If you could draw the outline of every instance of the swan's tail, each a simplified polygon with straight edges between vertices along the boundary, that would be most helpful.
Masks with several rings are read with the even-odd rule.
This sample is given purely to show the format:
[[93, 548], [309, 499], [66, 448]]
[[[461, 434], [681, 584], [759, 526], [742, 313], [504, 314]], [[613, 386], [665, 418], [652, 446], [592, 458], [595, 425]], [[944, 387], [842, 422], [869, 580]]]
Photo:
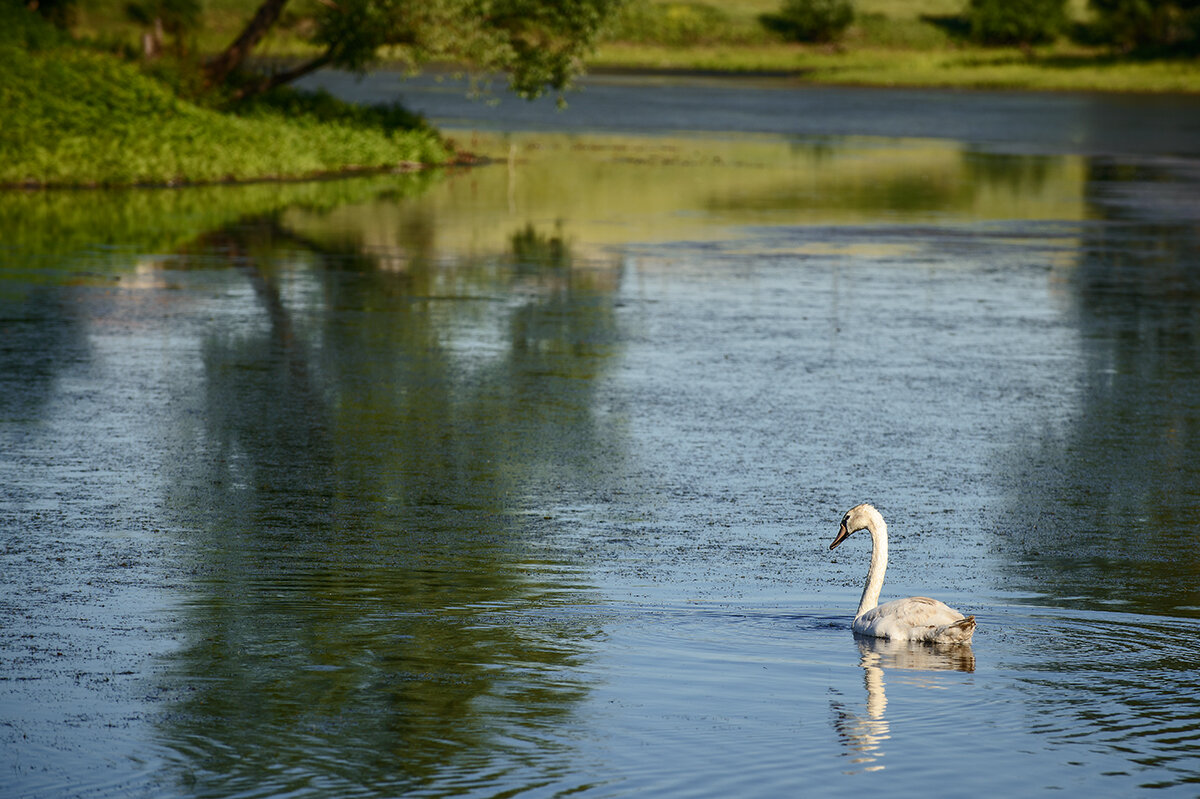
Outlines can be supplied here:
[[940, 643], [970, 643], [977, 623], [973, 614], [952, 623], [936, 627], [929, 640]]

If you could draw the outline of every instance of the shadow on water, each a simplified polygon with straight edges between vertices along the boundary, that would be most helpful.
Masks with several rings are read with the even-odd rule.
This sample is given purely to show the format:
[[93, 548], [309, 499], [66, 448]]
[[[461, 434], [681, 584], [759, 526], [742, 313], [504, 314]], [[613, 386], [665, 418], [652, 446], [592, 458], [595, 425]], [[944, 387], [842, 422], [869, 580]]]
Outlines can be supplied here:
[[[277, 795], [282, 792], [455, 794], [479, 785], [528, 785], [528, 773], [562, 777], [570, 765], [561, 731], [588, 687], [570, 672], [587, 656], [597, 629], [585, 614], [555, 615], [558, 604], [588, 605], [591, 590], [540, 546], [554, 522], [536, 509], [538, 491], [604, 483], [595, 470], [620, 459], [622, 430], [594, 412], [596, 381], [618, 353], [612, 332], [617, 263], [577, 258], [561, 231], [530, 222], [510, 226], [506, 248], [447, 262], [434, 245], [435, 216], [408, 203], [425, 181], [398, 180], [322, 185], [329, 195], [300, 186], [103, 195], [56, 194], [5, 196], [16, 236], [6, 238], [4, 299], [21, 314], [3, 314], [4, 420], [38, 429], [37, 415], [49, 413], [65, 374], [100, 359], [95, 341], [133, 341], [177, 355], [159, 360], [133, 346], [129, 402], [158, 404], [137, 380], [167, 380], [165, 419], [148, 407], [131, 407], [126, 437], [152, 429], [154, 460], [135, 465], [122, 440], [74, 434], [80, 460], [113, 473], [156, 472], [147, 489], [105, 499], [172, 531], [184, 553], [181, 617], [171, 631], [179, 645], [152, 694], [165, 704], [156, 724], [162, 770], [153, 779], [197, 795]], [[375, 198], [390, 208], [398, 241], [384, 249], [355, 230], [292, 227], [284, 208], [312, 223], [339, 205]], [[8, 488], [5, 499], [35, 508], [47, 502], [36, 469], [61, 471], [62, 449]], [[54, 555], [32, 525], [4, 553]], [[46, 617], [72, 612], [70, 603], [45, 605]], [[183, 356], [153, 379], [144, 373]]]
[[1073, 384], [1074, 405], [1065, 428], [1017, 451], [1010, 507], [1003, 512], [999, 540], [1007, 559], [1001, 567], [1011, 589], [1035, 595], [1037, 602], [1070, 610], [1035, 614], [1007, 635], [1029, 635], [1028, 651], [1018, 659], [1022, 680], [1028, 682], [1038, 716], [1031, 728], [1056, 746], [1083, 745], [1117, 756], [1108, 776], [1134, 778], [1141, 788], [1177, 788], [1200, 781], [1192, 753], [1200, 727], [1200, 685], [1195, 674], [1200, 599], [1200, 469], [1194, 456], [1200, 445], [1200, 280], [1196, 254], [1200, 248], [1193, 210], [1200, 205], [1200, 180], [1171, 162], [1123, 165], [1100, 159], [1088, 163], [1086, 196], [1093, 221], [1084, 225], [1077, 263], [1066, 284], [1081, 348], [1077, 372], [1061, 375]]
[[[300, 790], [456, 793], [480, 782], [501, 786], [525, 765], [551, 778], [568, 763], [559, 730], [588, 688], [569, 673], [586, 656], [595, 631], [586, 620], [538, 621], [530, 611], [551, 612], [557, 602], [587, 602], [587, 591], [538, 554], [536, 536], [546, 522], [521, 512], [533, 483], [593, 468], [590, 459], [600, 448], [611, 452], [620, 434], [595, 419], [590, 394], [611, 353], [613, 267], [575, 264], [561, 240], [527, 225], [513, 232], [509, 257], [445, 268], [420, 244], [431, 239], [406, 225], [410, 246], [403, 268], [389, 268], [344, 238], [327, 245], [268, 217], [206, 235], [197, 250], [224, 254], [253, 291], [258, 319], [239, 330], [214, 331], [203, 340], [204, 392], [200, 422], [179, 445], [197, 470], [178, 483], [168, 501], [197, 528], [197, 594], [187, 601], [187, 639], [171, 670], [172, 691], [180, 695], [160, 734], [179, 753], [181, 777], [197, 795], [267, 795]], [[305, 262], [301, 299], [289, 285], [296, 262]]]
[[1062, 379], [1075, 381], [1071, 423], [1060, 435], [1044, 436], [1033, 450], [1021, 452], [1023, 482], [1015, 486], [1005, 543], [1014, 553], [1007, 570], [1028, 589], [1064, 606], [1116, 609], [1159, 615], [1200, 616], [1200, 540], [1190, 532], [1200, 527], [1200, 468], [1194, 455], [1200, 447], [1200, 273], [1194, 256], [1200, 247], [1193, 213], [1200, 201], [1200, 179], [1170, 165], [1123, 166], [1095, 159], [1088, 166], [1087, 198], [1094, 221], [1085, 225], [1077, 264], [1068, 277], [1081, 350], [1077, 376], [1063, 374]]

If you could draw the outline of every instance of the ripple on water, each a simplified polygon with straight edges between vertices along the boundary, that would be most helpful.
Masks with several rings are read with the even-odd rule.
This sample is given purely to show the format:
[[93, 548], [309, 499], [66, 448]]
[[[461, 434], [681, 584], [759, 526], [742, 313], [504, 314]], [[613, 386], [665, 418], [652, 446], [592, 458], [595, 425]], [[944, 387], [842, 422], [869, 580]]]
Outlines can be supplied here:
[[1026, 608], [1001, 610], [1001, 620], [1008, 627], [991, 639], [1002, 647], [996, 669], [1014, 680], [1012, 687], [1022, 691], [1026, 718], [1010, 720], [1027, 726], [1049, 747], [1080, 746], [1107, 759], [1110, 773], [1129, 774], [1139, 785], [1160, 787], [1181, 786], [1200, 782], [1200, 762], [1194, 754], [1200, 746], [1200, 673], [1196, 668], [1196, 652], [1200, 650], [1200, 623], [1193, 619], [1154, 617], [1108, 612], [1064, 611]]
[[[657, 793], [714, 797], [736, 791], [737, 775], [762, 774], [764, 793], [854, 791], [854, 780], [881, 774], [900, 795], [915, 793], [920, 780], [952, 780], [965, 791], [1051, 789], [1124, 791], [1149, 786], [1183, 789], [1200, 779], [1193, 753], [1200, 740], [1200, 686], [1192, 664], [1199, 631], [1195, 621], [1007, 606], [979, 608], [981, 626], [974, 647], [934, 647], [855, 638], [842, 611], [713, 603], [609, 606], [595, 658], [582, 665], [589, 697], [577, 710], [576, 750], [590, 754], [606, 779], [598, 795]], [[603, 742], [592, 740], [588, 730], [607, 729]]]

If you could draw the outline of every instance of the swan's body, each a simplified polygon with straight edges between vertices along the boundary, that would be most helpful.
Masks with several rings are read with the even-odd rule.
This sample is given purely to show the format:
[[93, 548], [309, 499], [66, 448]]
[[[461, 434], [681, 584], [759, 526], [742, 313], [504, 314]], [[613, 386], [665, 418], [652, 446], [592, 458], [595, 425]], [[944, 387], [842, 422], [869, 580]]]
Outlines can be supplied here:
[[838, 535], [830, 545], [831, 551], [854, 532], [865, 528], [870, 532], [873, 544], [871, 563], [861, 600], [852, 625], [854, 632], [861, 635], [898, 640], [911, 640], [944, 643], [969, 643], [975, 628], [974, 616], [967, 617], [939, 601], [925, 597], [911, 597], [894, 600], [879, 606], [878, 599], [882, 588], [887, 562], [887, 528], [882, 516], [870, 504], [860, 504], [847, 511], [842, 520]]

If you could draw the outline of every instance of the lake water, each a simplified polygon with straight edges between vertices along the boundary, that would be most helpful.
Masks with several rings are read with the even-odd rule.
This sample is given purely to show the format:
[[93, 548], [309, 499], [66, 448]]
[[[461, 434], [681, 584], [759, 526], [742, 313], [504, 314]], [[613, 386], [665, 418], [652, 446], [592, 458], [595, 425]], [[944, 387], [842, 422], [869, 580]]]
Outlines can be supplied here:
[[[0, 794], [17, 797], [675, 796], [1198, 795], [1200, 774], [1200, 100], [1185, 98], [807, 89], [771, 82], [600, 77], [560, 113], [550, 104], [463, 102], [453, 82], [410, 81], [404, 97], [492, 163], [458, 171], [276, 186], [0, 195]], [[862, 500], [879, 506], [893, 535], [885, 598], [926, 593], [978, 617], [974, 646], [942, 648], [856, 639], [849, 628], [870, 555], [865, 534], [829, 553], [842, 511]], [[358, 84], [331, 73], [314, 80], [360, 100], [394, 93], [397, 78], [384, 72]]]

